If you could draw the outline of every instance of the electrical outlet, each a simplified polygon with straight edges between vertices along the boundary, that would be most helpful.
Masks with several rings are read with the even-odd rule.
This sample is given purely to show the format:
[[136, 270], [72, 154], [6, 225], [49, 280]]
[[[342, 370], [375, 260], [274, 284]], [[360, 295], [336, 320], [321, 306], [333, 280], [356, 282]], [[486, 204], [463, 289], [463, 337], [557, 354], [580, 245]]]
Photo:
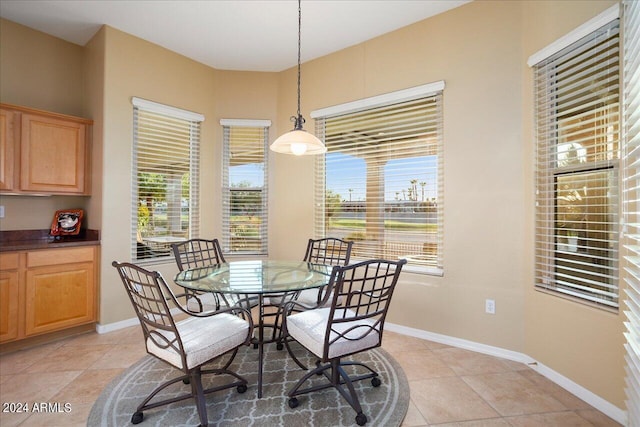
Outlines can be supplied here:
[[486, 299], [485, 302], [485, 312], [489, 314], [495, 314], [495, 310], [496, 308], [495, 304], [495, 300], [491, 299]]

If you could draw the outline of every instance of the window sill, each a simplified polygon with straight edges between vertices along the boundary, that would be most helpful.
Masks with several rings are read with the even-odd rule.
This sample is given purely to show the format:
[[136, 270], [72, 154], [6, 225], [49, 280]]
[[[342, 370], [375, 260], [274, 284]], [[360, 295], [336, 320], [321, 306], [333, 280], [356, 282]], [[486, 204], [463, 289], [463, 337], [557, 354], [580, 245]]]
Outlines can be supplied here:
[[[443, 277], [445, 271], [441, 268], [421, 266], [406, 264], [403, 268], [403, 272], [432, 276]], [[363, 258], [351, 258], [350, 263], [351, 264], [367, 260]]]
[[404, 267], [403, 271], [409, 273], [425, 275], [443, 277], [445, 271], [441, 268], [429, 267], [417, 266], [413, 266], [408, 264]]
[[619, 307], [615, 307], [599, 303], [567, 294], [560, 291], [558, 291], [538, 285], [535, 285], [535, 290], [538, 292], [566, 300], [583, 305], [583, 306], [595, 308], [600, 310], [614, 314], [619, 314]]

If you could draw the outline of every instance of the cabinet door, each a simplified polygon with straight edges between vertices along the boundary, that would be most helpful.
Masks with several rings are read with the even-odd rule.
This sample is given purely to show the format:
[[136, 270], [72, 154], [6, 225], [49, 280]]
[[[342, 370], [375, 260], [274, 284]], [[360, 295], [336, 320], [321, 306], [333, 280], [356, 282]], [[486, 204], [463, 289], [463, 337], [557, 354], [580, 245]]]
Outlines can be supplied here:
[[21, 123], [20, 186], [21, 190], [62, 194], [85, 194], [88, 190], [85, 185], [86, 173], [85, 167], [87, 156], [86, 124], [56, 118], [23, 113]]
[[25, 335], [29, 336], [64, 328], [93, 322], [95, 318], [95, 305], [94, 262], [79, 262], [77, 263], [45, 266], [28, 269], [26, 275], [25, 297], [26, 301], [25, 320]]
[[0, 342], [10, 341], [16, 339], [18, 335], [19, 312], [18, 271], [0, 271]]
[[15, 127], [14, 112], [10, 110], [0, 109], [0, 190], [14, 190], [14, 175], [15, 153]]

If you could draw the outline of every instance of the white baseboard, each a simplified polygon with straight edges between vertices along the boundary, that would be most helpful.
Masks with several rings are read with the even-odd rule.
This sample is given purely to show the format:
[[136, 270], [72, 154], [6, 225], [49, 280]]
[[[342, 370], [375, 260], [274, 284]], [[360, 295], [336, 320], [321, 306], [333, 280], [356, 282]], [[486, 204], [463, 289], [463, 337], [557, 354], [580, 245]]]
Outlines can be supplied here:
[[139, 325], [139, 320], [136, 316], [136, 318], [132, 318], [117, 322], [104, 325], [100, 324], [101, 323], [96, 324], [96, 333], [102, 334], [115, 331], [121, 329], [136, 325]]
[[583, 387], [546, 366], [538, 362], [535, 366], [531, 366], [531, 368], [584, 401], [616, 421], [623, 425], [627, 425], [627, 412], [619, 408]]
[[535, 360], [525, 354], [508, 350], [471, 341], [386, 322], [385, 325], [386, 330], [451, 346], [465, 349], [526, 364], [534, 370], [614, 420], [622, 425], [626, 425], [627, 416], [625, 411], [608, 402], [592, 392]]
[[[96, 324], [96, 332], [100, 334], [111, 332], [132, 326], [140, 325], [138, 317], [133, 317], [135, 318], [126, 319], [122, 321], [112, 323], [104, 325], [100, 324], [101, 323]], [[170, 310], [173, 315], [176, 315], [182, 313], [176, 306]]]
[[481, 353], [506, 359], [526, 364], [534, 363], [536, 361], [522, 353], [512, 351], [471, 341], [426, 331], [386, 322], [385, 329], [405, 335], [419, 338]]

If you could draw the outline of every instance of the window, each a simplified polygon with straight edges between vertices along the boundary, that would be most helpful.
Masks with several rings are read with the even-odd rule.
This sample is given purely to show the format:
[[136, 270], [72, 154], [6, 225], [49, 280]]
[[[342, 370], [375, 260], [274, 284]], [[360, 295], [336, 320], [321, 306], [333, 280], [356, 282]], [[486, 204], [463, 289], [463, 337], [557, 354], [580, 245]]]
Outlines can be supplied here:
[[640, 332], [640, 163], [640, 68], [638, 64], [640, 60], [640, 2], [624, 0], [624, 22], [624, 97], [624, 139], [625, 143], [624, 156], [624, 198], [626, 253], [626, 271], [625, 280], [627, 284], [625, 304], [627, 308], [625, 312], [627, 363], [626, 375], [627, 417], [630, 426], [636, 425], [640, 419]]
[[170, 256], [170, 244], [190, 238], [198, 237], [199, 215], [199, 146], [200, 124], [205, 118], [201, 115], [133, 97], [134, 113], [134, 129], [132, 183], [132, 259], [137, 260], [151, 259]]
[[225, 254], [267, 254], [268, 245], [267, 234], [267, 163], [268, 129], [271, 123], [267, 120], [220, 120], [223, 127], [223, 210], [222, 249]]
[[352, 258], [408, 259], [409, 266], [439, 274], [442, 267], [443, 196], [442, 191], [442, 95], [444, 81], [318, 111], [311, 113], [316, 120], [316, 134], [324, 140], [327, 150], [325, 156], [318, 156], [316, 187], [316, 234], [320, 237], [336, 237], [354, 241]]
[[617, 17], [598, 23], [587, 33], [582, 26], [576, 32], [580, 37], [541, 60], [534, 60], [536, 135], [536, 233], [535, 284], [538, 288], [611, 308], [618, 308], [619, 206], [620, 113], [619, 78], [620, 69], [619, 22]]

